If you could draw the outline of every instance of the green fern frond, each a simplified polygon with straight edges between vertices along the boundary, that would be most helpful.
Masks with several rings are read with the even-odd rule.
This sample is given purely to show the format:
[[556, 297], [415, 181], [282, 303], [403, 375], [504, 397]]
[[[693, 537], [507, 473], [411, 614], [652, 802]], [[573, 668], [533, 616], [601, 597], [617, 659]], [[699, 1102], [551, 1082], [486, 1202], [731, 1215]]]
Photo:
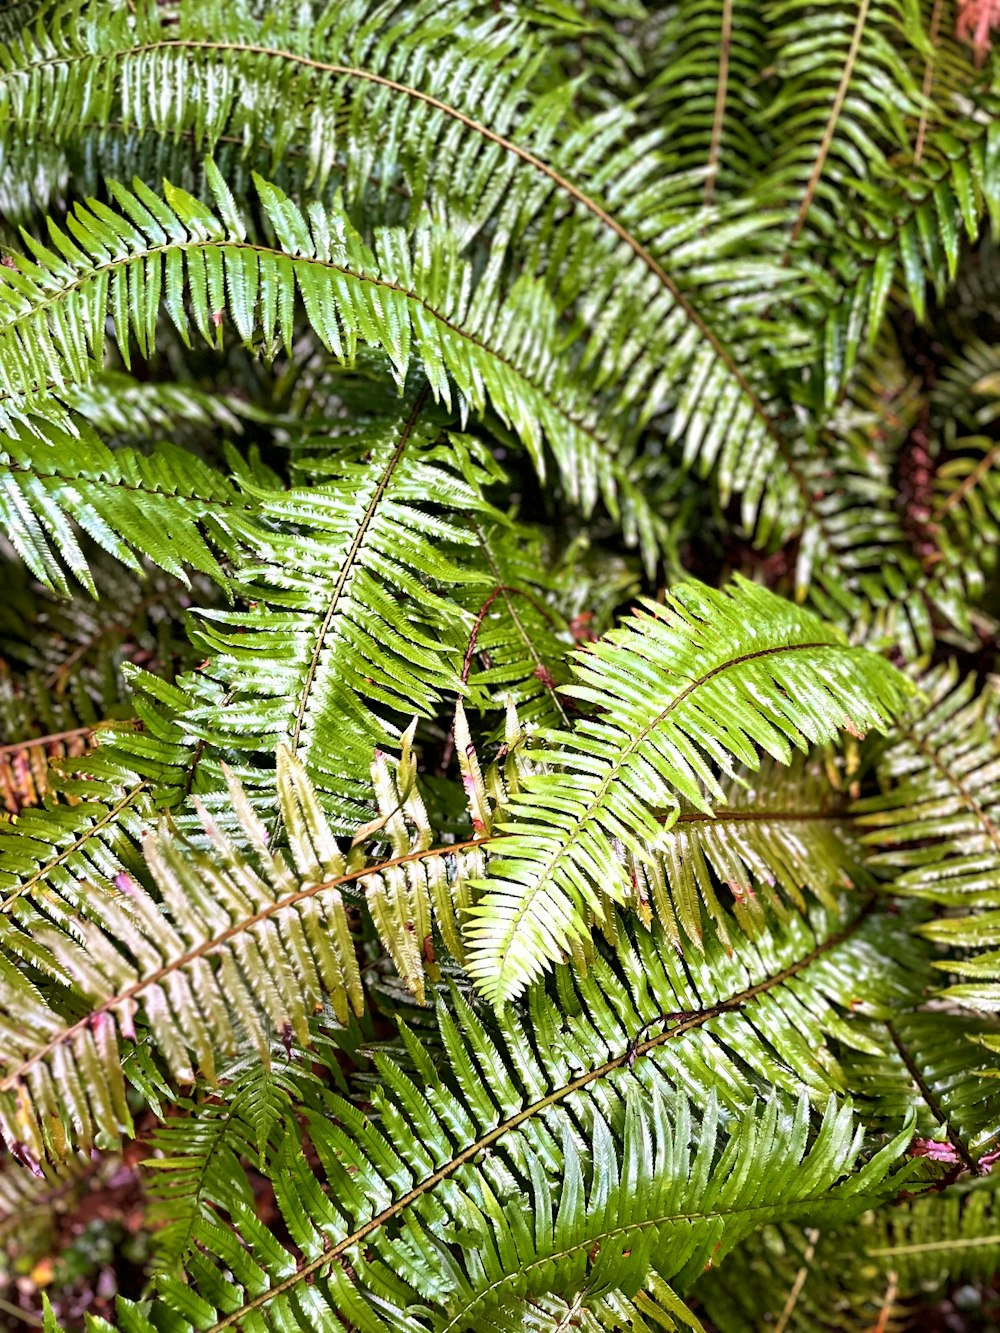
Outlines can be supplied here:
[[[860, 733], [885, 726], [906, 695], [902, 680], [886, 662], [846, 645], [839, 633], [742, 579], [721, 594], [694, 584], [682, 585], [662, 607], [651, 604], [630, 626], [614, 631], [576, 660], [568, 695], [602, 711], [597, 719], [546, 736], [549, 760], [560, 767], [526, 780], [511, 802], [512, 819], [494, 847], [484, 895], [468, 925], [469, 968], [486, 996], [496, 1004], [517, 995], [549, 963], [587, 935], [587, 913], [603, 918], [608, 903], [625, 900], [631, 889], [619, 843], [643, 860], [645, 846], [662, 846], [663, 832], [654, 810], [666, 807], [675, 819], [681, 798], [707, 814], [726, 797], [713, 768], [732, 774], [734, 758], [754, 769], [759, 763], [757, 747], [786, 763], [795, 749], [831, 739], [843, 728]], [[808, 712], [788, 707], [791, 698], [810, 700]]]
[[320, 789], [332, 795], [341, 827], [352, 830], [364, 816], [373, 750], [398, 743], [402, 725], [415, 713], [427, 717], [444, 696], [462, 691], [461, 659], [474, 620], [455, 600], [454, 591], [474, 587], [486, 597], [489, 578], [467, 554], [475, 540], [467, 524], [499, 517], [481, 493], [492, 479], [479, 447], [447, 433], [445, 420], [429, 409], [427, 389], [416, 388], [391, 418], [324, 442], [332, 455], [298, 459], [297, 466], [314, 484], [280, 493], [256, 491], [257, 522], [234, 553], [244, 608], [211, 610], [198, 617], [193, 639], [207, 659], [202, 671], [226, 695], [226, 709], [190, 710], [186, 721], [214, 752], [272, 752], [278, 743], [288, 743]]
[[[875, 848], [871, 863], [893, 868], [896, 890], [954, 909], [919, 927], [923, 935], [948, 948], [948, 955], [935, 963], [942, 972], [961, 979], [942, 988], [942, 997], [987, 1015], [1000, 1010], [998, 895], [1000, 884], [1000, 748], [997, 737], [998, 694], [992, 687], [978, 692], [972, 676], [960, 682], [954, 665], [936, 669], [924, 682], [931, 706], [902, 723], [899, 738], [879, 765], [885, 792], [857, 804], [861, 824], [872, 829], [864, 840]], [[1000, 1052], [1000, 1034], [985, 1018], [966, 1038]]]
[[668, 145], [676, 156], [676, 188], [687, 186], [693, 204], [706, 207], [745, 192], [766, 159], [765, 141], [753, 128], [761, 97], [756, 87], [761, 71], [767, 66], [766, 27], [760, 7], [741, 0], [689, 0], [672, 8], [661, 21], [653, 55], [648, 57], [649, 78], [642, 92], [642, 112], [664, 126]]
[[997, 739], [998, 695], [990, 688], [980, 691], [973, 676], [961, 680], [955, 664], [936, 668], [920, 682], [926, 698], [899, 721], [893, 742], [878, 761], [883, 794], [863, 799], [854, 806], [871, 852], [870, 864], [892, 874], [894, 890], [959, 909], [990, 905], [1000, 885], [1000, 758]]
[[770, 41], [776, 52], [781, 89], [757, 121], [777, 136], [778, 150], [759, 188], [763, 200], [785, 203], [791, 219], [787, 243], [791, 248], [805, 232], [812, 241], [835, 230], [850, 191], [868, 175], [886, 175], [889, 155], [909, 149], [908, 124], [919, 116], [919, 87], [902, 52], [912, 38], [898, 0], [864, 0], [859, 4], [828, 4], [816, 10], [798, 0], [780, 0], [768, 7], [766, 19]]
[[579, 1328], [585, 1333], [598, 1333], [602, 1330], [632, 1329], [639, 1333], [681, 1333], [685, 1330], [704, 1333], [703, 1325], [671, 1288], [654, 1274], [647, 1279], [646, 1286], [630, 1299], [617, 1292], [595, 1298], [584, 1292], [567, 1300], [552, 1298], [534, 1298], [522, 1314], [524, 1329], [536, 1333], [558, 1333], [568, 1327]]
[[[589, 509], [601, 494], [615, 513], [623, 505], [627, 526], [653, 552], [657, 528], [615, 445], [578, 396], [554, 350], [557, 310], [540, 285], [525, 278], [502, 299], [488, 278], [471, 294], [469, 269], [448, 232], [425, 221], [410, 239], [397, 229], [384, 229], [372, 251], [338, 210], [313, 209], [308, 223], [293, 201], [259, 180], [260, 202], [277, 236], [278, 246], [252, 243], [218, 170], [209, 173], [222, 217], [181, 191], [169, 188], [164, 202], [137, 180], [133, 194], [117, 186], [110, 187], [120, 210], [76, 208], [68, 234], [51, 228], [52, 249], [25, 235], [33, 259], [15, 256], [15, 269], [0, 269], [0, 304], [7, 312], [0, 324], [0, 387], [10, 394], [37, 395], [46, 387], [87, 382], [103, 349], [105, 308], [114, 316], [116, 342], [125, 356], [132, 336], [145, 356], [155, 346], [160, 300], [185, 342], [189, 337], [188, 300], [195, 326], [209, 344], [217, 343], [222, 313], [228, 311], [244, 343], [290, 347], [297, 294], [322, 344], [340, 358], [351, 359], [359, 342], [386, 350], [400, 381], [414, 358], [420, 361], [436, 398], [451, 403], [453, 378], [463, 403], [480, 412], [488, 402], [519, 434], [541, 468], [543, 438], [552, 448], [570, 494]], [[537, 338], [528, 362], [517, 339], [520, 328], [533, 325]]]
[[935, 1296], [966, 1283], [988, 1282], [996, 1268], [1000, 1235], [997, 1224], [996, 1177], [951, 1187], [945, 1194], [927, 1194], [869, 1214], [852, 1227], [828, 1230], [769, 1227], [730, 1257], [725, 1273], [711, 1273], [695, 1286], [696, 1295], [719, 1333], [743, 1333], [748, 1318], [785, 1319], [785, 1327], [793, 1333], [865, 1333], [880, 1318], [887, 1328], [905, 1326], [921, 1316]]
[[964, 1173], [975, 1175], [989, 1168], [990, 1154], [998, 1145], [996, 1102], [995, 1057], [982, 1050], [982, 1038], [998, 1038], [1000, 1026], [986, 1020], [945, 1011], [938, 1005], [897, 1014], [886, 1021], [886, 1036], [877, 1055], [862, 1052], [845, 1058], [845, 1073], [861, 1104], [872, 1107], [879, 1119], [891, 1127], [908, 1114], [914, 1114], [917, 1134], [924, 1138], [923, 1151]]
[[187, 697], [180, 689], [139, 673], [138, 682], [147, 684], [150, 692], [133, 696], [136, 718], [96, 729], [92, 738], [98, 748], [65, 763], [66, 772], [48, 775], [53, 792], [45, 806], [22, 811], [15, 822], [0, 820], [0, 933], [15, 952], [21, 943], [20, 931], [9, 922], [29, 923], [50, 915], [62, 922], [79, 907], [82, 891], [97, 903], [116, 896], [116, 877], [141, 874], [141, 854], [136, 850], [144, 831], [155, 821], [157, 810], [171, 804], [192, 782], [192, 747], [167, 710]]
[[155, 1263], [157, 1272], [177, 1272], [191, 1249], [197, 1220], [211, 1218], [213, 1208], [253, 1207], [253, 1198], [241, 1162], [254, 1160], [262, 1169], [276, 1150], [286, 1123], [310, 1079], [298, 1063], [291, 1065], [291, 1042], [287, 1052], [276, 1048], [267, 1062], [254, 1055], [222, 1068], [212, 1096], [196, 1102], [189, 1099], [178, 1102], [180, 1114], [159, 1127], [150, 1138], [151, 1156], [146, 1159], [151, 1198], [150, 1221], [156, 1229]]
[[110, 450], [84, 421], [77, 420], [71, 433], [42, 418], [34, 418], [25, 426], [9, 422], [0, 453], [0, 521], [4, 534], [44, 586], [69, 593], [62, 563], [95, 596], [97, 591], [75, 529], [80, 529], [129, 568], [141, 570], [140, 555], [173, 576], [188, 581], [188, 570], [201, 572], [224, 584], [226, 577], [209, 543], [224, 551], [245, 526], [250, 505], [224, 477], [185, 450], [165, 441], [150, 455], [127, 449]]
[[[646, 1087], [624, 1063], [614, 1062], [621, 1080], [612, 1114], [590, 1105], [581, 1133], [562, 1104], [581, 1080], [555, 1094], [537, 1087], [533, 1104], [523, 1105], [516, 1085], [530, 1070], [513, 1075], [469, 1008], [457, 1000], [464, 1036], [443, 1010], [440, 1020], [452, 1073], [440, 1070], [404, 1031], [420, 1085], [383, 1057], [377, 1060], [382, 1083], [375, 1095], [376, 1122], [336, 1097], [306, 1115], [307, 1128], [328, 1189], [312, 1181], [297, 1136], [289, 1136], [272, 1170], [276, 1193], [302, 1260], [296, 1265], [247, 1209], [232, 1209], [242, 1242], [216, 1221], [200, 1227], [199, 1240], [220, 1257], [230, 1276], [205, 1263], [194, 1265], [195, 1290], [163, 1281], [159, 1291], [176, 1308], [214, 1328], [254, 1317], [265, 1327], [306, 1327], [338, 1318], [379, 1328], [378, 1300], [427, 1311], [436, 1326], [522, 1328], [523, 1299], [535, 1291], [571, 1294], [586, 1286], [595, 1295], [616, 1290], [634, 1296], [648, 1269], [683, 1286], [736, 1243], [759, 1210], [774, 1218], [817, 1209], [830, 1218], [857, 1213], [894, 1186], [882, 1180], [907, 1135], [888, 1143], [879, 1156], [838, 1184], [860, 1147], [847, 1113], [830, 1106], [814, 1140], [804, 1101], [792, 1116], [776, 1100], [763, 1107], [753, 1098], [744, 1114], [727, 1121], [712, 1100], [696, 1129], [681, 1098], [669, 1117], [657, 1077]], [[773, 1194], [765, 1191], [761, 1170], [775, 1171], [777, 1154], [784, 1164]], [[536, 1226], [525, 1227], [523, 1179], [528, 1181]], [[401, 1124], [412, 1125], [421, 1139], [399, 1152]], [[136, 1328], [152, 1328], [135, 1309]]]
[[703, 932], [703, 912], [707, 912], [723, 942], [729, 943], [728, 914], [719, 901], [732, 899], [731, 912], [738, 926], [751, 935], [763, 929], [769, 912], [788, 912], [788, 899], [797, 911], [804, 911], [809, 893], [831, 908], [845, 888], [868, 886], [861, 847], [842, 795], [832, 784], [824, 764], [797, 756], [787, 768], [766, 759], [756, 773], [740, 772], [725, 784], [723, 800], [709, 812], [683, 810], [660, 836], [659, 845], [640, 856], [625, 852], [625, 862], [634, 879], [630, 904], [647, 917], [652, 910], [681, 949], [699, 945]]

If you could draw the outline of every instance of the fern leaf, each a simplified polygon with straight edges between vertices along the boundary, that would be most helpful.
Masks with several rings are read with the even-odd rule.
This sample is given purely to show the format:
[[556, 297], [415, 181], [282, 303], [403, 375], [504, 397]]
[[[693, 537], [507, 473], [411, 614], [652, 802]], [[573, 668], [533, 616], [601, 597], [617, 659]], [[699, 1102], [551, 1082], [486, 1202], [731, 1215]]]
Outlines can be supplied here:
[[[115, 870], [112, 892], [100, 895], [80, 884], [63, 892], [75, 913], [70, 916], [43, 897], [44, 912], [21, 913], [22, 932], [3, 931], [4, 944], [33, 970], [73, 988], [88, 1010], [83, 1018], [72, 1004], [63, 1013], [60, 994], [51, 1004], [29, 975], [5, 964], [2, 1026], [7, 1035], [8, 1069], [0, 1084], [6, 1134], [38, 1156], [61, 1149], [50, 1133], [64, 1105], [71, 1132], [87, 1147], [97, 1134], [115, 1136], [130, 1129], [122, 1072], [122, 1043], [135, 1040], [137, 1020], [145, 1023], [175, 1081], [189, 1084], [196, 1072], [214, 1082], [219, 1057], [235, 1055], [248, 1040], [268, 1059], [270, 1033], [288, 1030], [305, 1044], [311, 1010], [328, 994], [340, 1023], [363, 1012], [364, 1000], [355, 946], [341, 889], [346, 884], [362, 891], [379, 934], [417, 1000], [423, 1002], [425, 976], [435, 978], [432, 913], [446, 941], [461, 950], [454, 903], [440, 859], [461, 853], [462, 845], [431, 848], [426, 816], [415, 783], [408, 737], [395, 775], [379, 760], [372, 771], [392, 857], [370, 864], [359, 851], [345, 859], [301, 766], [285, 749], [278, 756], [279, 809], [289, 839], [290, 859], [271, 849], [269, 835], [236, 780], [229, 778], [230, 799], [243, 835], [239, 844], [197, 803], [210, 849], [164, 826], [144, 841], [145, 869]], [[137, 857], [118, 809], [105, 815], [131, 869]], [[7, 902], [19, 904], [53, 867], [40, 866]], [[60, 1071], [66, 1075], [66, 1099], [60, 1094]], [[99, 1069], [105, 1071], [95, 1083], [87, 1075]], [[93, 821], [84, 827], [96, 842]]]
[[938, 667], [920, 682], [928, 703], [916, 706], [898, 725], [898, 738], [879, 761], [884, 793], [860, 801], [855, 808], [872, 852], [870, 864], [892, 870], [895, 890], [956, 907], [990, 904], [1000, 884], [1000, 760], [997, 748], [997, 695], [991, 688], [978, 692], [973, 676], [960, 680], [955, 664]]
[[150, 456], [131, 450], [110, 451], [83, 421], [76, 422], [73, 434], [37, 417], [30, 428], [9, 424], [0, 456], [0, 523], [9, 541], [43, 585], [69, 593], [57, 556], [94, 596], [97, 591], [74, 527], [78, 528], [133, 570], [141, 570], [140, 555], [186, 583], [189, 570], [199, 571], [224, 584], [226, 578], [205, 536], [224, 549], [240, 529], [250, 504], [220, 475], [185, 450], [165, 442]]
[[[419, 1082], [380, 1056], [375, 1123], [332, 1094], [305, 1117], [327, 1189], [318, 1188], [296, 1135], [288, 1136], [272, 1168], [278, 1200], [303, 1261], [293, 1264], [246, 1208], [232, 1209], [242, 1242], [216, 1222], [201, 1225], [198, 1239], [221, 1255], [229, 1276], [199, 1265], [199, 1288], [187, 1296], [175, 1281], [161, 1283], [161, 1295], [215, 1327], [253, 1318], [266, 1327], [303, 1327], [318, 1320], [372, 1321], [377, 1301], [390, 1293], [397, 1309], [432, 1309], [436, 1325], [522, 1327], [523, 1298], [548, 1291], [571, 1295], [596, 1277], [591, 1291], [633, 1295], [650, 1270], [682, 1288], [751, 1229], [759, 1209], [775, 1219], [819, 1209], [832, 1220], [861, 1211], [891, 1185], [883, 1177], [908, 1137], [908, 1130], [838, 1185], [834, 1182], [857, 1161], [859, 1142], [847, 1112], [830, 1105], [814, 1139], [804, 1101], [791, 1116], [777, 1100], [764, 1107], [755, 1099], [721, 1131], [723, 1120], [713, 1100], [700, 1124], [690, 1118], [685, 1099], [673, 1100], [671, 1117], [657, 1074], [648, 1090], [622, 1060], [617, 1101], [629, 1109], [608, 1120], [596, 1104], [586, 1108], [585, 1157], [563, 1101], [570, 1088], [546, 1093], [529, 1066], [507, 1065], [468, 1007], [459, 1004], [463, 1035], [443, 1010], [439, 1019], [449, 1058], [442, 1069], [404, 1032]], [[786, 1165], [772, 1194], [757, 1176], [778, 1153]], [[420, 1140], [402, 1148], [391, 1126], [419, 1125]], [[525, 1227], [522, 1178], [529, 1179], [536, 1226]], [[536, 1101], [525, 1106], [515, 1082], [528, 1079]], [[469, 1059], [473, 1054], [487, 1075], [487, 1086]], [[607, 1065], [590, 1076], [609, 1077]]]
[[236, 552], [242, 596], [250, 608], [208, 610], [198, 620], [194, 640], [207, 659], [203, 672], [227, 697], [227, 709], [190, 710], [189, 723], [214, 752], [272, 752], [279, 742], [288, 744], [320, 788], [333, 796], [343, 829], [353, 830], [364, 815], [373, 750], [398, 743], [401, 719], [430, 714], [445, 694], [461, 691], [460, 656], [473, 619], [446, 593], [485, 584], [485, 577], [464, 554], [472, 542], [467, 520], [495, 514], [480, 490], [489, 480], [473, 451], [444, 436], [442, 419], [426, 412], [427, 391], [416, 390], [394, 418], [375, 422], [342, 442], [334, 436], [332, 456], [298, 460], [316, 479], [312, 486], [258, 495], [258, 524]]
[[[642, 859], [643, 844], [660, 845], [663, 835], [654, 813], [656, 807], [677, 809], [680, 798], [706, 813], [725, 796], [712, 765], [731, 773], [734, 758], [754, 768], [759, 762], [756, 746], [787, 763], [793, 748], [830, 739], [843, 727], [860, 733], [885, 726], [906, 695], [902, 680], [885, 662], [847, 646], [837, 632], [742, 580], [723, 593], [685, 584], [663, 608], [653, 605], [630, 626], [613, 632], [574, 665], [577, 682], [566, 693], [602, 710], [600, 718], [548, 737], [549, 753], [560, 769], [525, 779], [524, 790], [512, 800], [514, 820], [494, 847], [485, 892], [468, 925], [469, 967], [486, 996], [497, 1004], [516, 995], [553, 959], [586, 935], [586, 912], [603, 917], [607, 901], [623, 901], [630, 891], [625, 866], [614, 845], [619, 841]], [[788, 708], [792, 697], [808, 700], [808, 712]]]
[[[257, 181], [263, 208], [278, 238], [278, 246], [252, 245], [217, 169], [211, 175], [221, 218], [181, 190], [169, 189], [164, 202], [137, 181], [134, 194], [114, 186], [119, 212], [76, 210], [82, 244], [54, 229], [52, 250], [25, 236], [34, 259], [16, 258], [16, 269], [0, 269], [0, 387], [11, 394], [35, 395], [46, 386], [86, 382], [103, 350], [104, 309], [115, 312], [115, 340], [125, 349], [132, 335], [146, 354], [155, 344], [160, 298], [183, 339], [191, 336], [185, 301], [190, 299], [195, 326], [209, 343], [216, 342], [217, 316], [228, 309], [242, 341], [289, 345], [297, 293], [321, 343], [340, 358], [351, 359], [359, 342], [386, 349], [398, 378], [404, 379], [412, 358], [420, 359], [435, 396], [451, 403], [450, 375], [465, 403], [480, 412], [488, 402], [518, 432], [541, 467], [543, 438], [551, 445], [571, 494], [589, 509], [601, 493], [616, 513], [621, 498], [633, 533], [641, 533], [649, 551], [657, 529], [612, 440], [593, 419], [554, 353], [556, 309], [540, 285], [525, 279], [501, 302], [486, 280], [473, 301], [467, 297], [470, 273], [449, 233], [425, 222], [411, 241], [398, 230], [384, 230], [373, 253], [342, 214], [313, 211], [309, 224], [293, 202], [262, 180]], [[539, 332], [538, 352], [527, 365], [516, 331], [528, 322]]]

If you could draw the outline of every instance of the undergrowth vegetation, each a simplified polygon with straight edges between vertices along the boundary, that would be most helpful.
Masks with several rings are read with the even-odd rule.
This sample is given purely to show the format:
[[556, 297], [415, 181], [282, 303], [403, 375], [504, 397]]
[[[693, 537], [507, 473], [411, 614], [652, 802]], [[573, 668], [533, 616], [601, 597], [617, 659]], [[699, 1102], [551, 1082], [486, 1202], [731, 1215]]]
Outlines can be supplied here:
[[989, 41], [1000, 7], [985, 0], [335, 0], [13, 0], [0, 7], [0, 752], [0, 1311], [11, 1327], [285, 1331], [846, 1330], [996, 1327], [1000, 1249], [1000, 765], [997, 657], [1000, 484], [1000, 80]]

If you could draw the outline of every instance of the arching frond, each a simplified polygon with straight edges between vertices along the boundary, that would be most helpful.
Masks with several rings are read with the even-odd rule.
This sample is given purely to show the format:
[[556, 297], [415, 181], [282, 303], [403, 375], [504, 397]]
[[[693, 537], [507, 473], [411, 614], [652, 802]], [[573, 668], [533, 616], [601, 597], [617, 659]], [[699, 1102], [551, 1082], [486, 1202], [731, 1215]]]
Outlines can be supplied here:
[[[575, 391], [555, 349], [557, 309], [540, 284], [525, 277], [504, 296], [487, 276], [472, 295], [470, 266], [459, 255], [452, 233], [424, 221], [411, 239], [395, 228], [383, 231], [372, 251], [341, 212], [313, 209], [308, 223], [294, 202], [258, 179], [261, 203], [278, 239], [276, 247], [252, 243], [217, 168], [210, 173], [221, 216], [175, 188], [162, 201], [137, 181], [133, 192], [112, 187], [119, 210], [77, 208], [74, 237], [53, 229], [51, 249], [25, 235], [33, 258], [14, 257], [15, 269], [1, 269], [0, 386], [9, 394], [38, 394], [47, 386], [86, 382], [103, 350], [105, 308], [114, 314], [116, 341], [124, 352], [133, 336], [145, 355], [154, 345], [161, 301], [185, 341], [189, 338], [188, 301], [195, 326], [209, 344], [215, 342], [223, 313], [228, 310], [240, 336], [248, 345], [261, 338], [265, 348], [290, 343], [297, 295], [322, 344], [339, 357], [351, 358], [359, 341], [385, 350], [400, 381], [414, 358], [421, 363], [436, 397], [451, 403], [453, 378], [464, 403], [479, 412], [489, 403], [518, 432], [541, 467], [543, 439], [553, 451], [571, 494], [589, 508], [601, 494], [616, 513], [622, 504], [628, 525], [652, 551], [656, 528], [628, 474], [618, 446]], [[531, 324], [537, 337], [529, 350], [520, 341], [520, 331]]]
[[[228, 1278], [213, 1266], [195, 1265], [195, 1290], [162, 1282], [161, 1295], [213, 1328], [252, 1318], [266, 1327], [301, 1327], [338, 1318], [379, 1328], [378, 1300], [427, 1312], [432, 1326], [522, 1328], [522, 1300], [535, 1292], [620, 1291], [633, 1298], [648, 1268], [683, 1287], [736, 1243], [749, 1219], [745, 1211], [779, 1217], [804, 1211], [832, 1219], [864, 1208], [884, 1188], [879, 1179], [906, 1139], [897, 1139], [857, 1174], [835, 1183], [858, 1149], [847, 1115], [830, 1107], [814, 1141], [803, 1102], [793, 1117], [773, 1102], [764, 1109], [752, 1094], [746, 1110], [729, 1120], [712, 1101], [700, 1123], [690, 1120], [682, 1098], [669, 1116], [659, 1066], [641, 1050], [635, 1062], [624, 1055], [559, 1086], [566, 1059], [551, 1042], [536, 1056], [516, 1024], [489, 1036], [467, 1005], [456, 996], [458, 1027], [444, 1008], [438, 1017], [448, 1059], [434, 1063], [413, 1036], [402, 1032], [413, 1075], [379, 1055], [373, 1121], [336, 1096], [306, 1114], [307, 1129], [328, 1189], [312, 1184], [297, 1135], [288, 1137], [272, 1168], [276, 1191], [301, 1259], [271, 1245], [249, 1209], [232, 1209], [242, 1242], [215, 1221], [200, 1227], [199, 1240], [222, 1257]], [[612, 1079], [616, 1093], [606, 1108], [578, 1094], [593, 1080]], [[785, 1164], [776, 1194], [770, 1195], [756, 1172], [777, 1153]], [[395, 1126], [411, 1125], [419, 1139], [402, 1148]], [[526, 1181], [535, 1225], [523, 1226]], [[611, 1010], [598, 1008], [593, 1022], [607, 1023]], [[555, 1064], [547, 1074], [538, 1059]]]
[[[884, 661], [847, 646], [838, 633], [753, 585], [741, 580], [721, 594], [691, 583], [577, 657], [569, 695], [601, 710], [599, 718], [547, 736], [550, 756], [560, 767], [524, 780], [523, 790], [512, 798], [512, 821], [494, 848], [484, 895], [469, 924], [469, 966], [484, 994], [497, 1003], [515, 996], [552, 960], [587, 935], [587, 912], [603, 916], [608, 902], [625, 900], [631, 885], [619, 843], [642, 859], [644, 846], [663, 843], [656, 807], [677, 811], [681, 798], [707, 813], [726, 797], [713, 766], [731, 773], [734, 758], [754, 768], [759, 762], [756, 746], [787, 763], [794, 748], [830, 739], [843, 727], [860, 733], [884, 727], [905, 696], [898, 676]], [[792, 697], [811, 701], [808, 715], [789, 710]]]
[[42, 584], [69, 593], [63, 565], [95, 596], [97, 592], [77, 533], [81, 530], [133, 570], [141, 570], [140, 555], [167, 572], [186, 581], [190, 570], [201, 572], [223, 583], [225, 576], [211, 545], [224, 550], [245, 525], [250, 505], [223, 476], [183, 449], [164, 440], [150, 456], [127, 448], [112, 452], [85, 422], [77, 420], [71, 433], [42, 418], [34, 418], [27, 426], [9, 422], [0, 452], [0, 520], [4, 534]]

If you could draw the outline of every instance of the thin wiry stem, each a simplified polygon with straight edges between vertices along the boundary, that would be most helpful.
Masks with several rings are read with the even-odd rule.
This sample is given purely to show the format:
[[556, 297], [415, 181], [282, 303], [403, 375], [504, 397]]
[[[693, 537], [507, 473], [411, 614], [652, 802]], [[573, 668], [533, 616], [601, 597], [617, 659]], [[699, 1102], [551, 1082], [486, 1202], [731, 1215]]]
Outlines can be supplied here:
[[717, 174], [727, 99], [729, 66], [732, 38], [732, 0], [723, 0], [721, 27], [719, 69], [708, 162], [703, 199], [703, 205], [707, 208], [711, 204]]
[[786, 262], [791, 248], [796, 243], [802, 231], [823, 173], [856, 64], [870, 8], [870, 0], [860, 0], [858, 14], [848, 53], [817, 155], [789, 240], [785, 255]]

